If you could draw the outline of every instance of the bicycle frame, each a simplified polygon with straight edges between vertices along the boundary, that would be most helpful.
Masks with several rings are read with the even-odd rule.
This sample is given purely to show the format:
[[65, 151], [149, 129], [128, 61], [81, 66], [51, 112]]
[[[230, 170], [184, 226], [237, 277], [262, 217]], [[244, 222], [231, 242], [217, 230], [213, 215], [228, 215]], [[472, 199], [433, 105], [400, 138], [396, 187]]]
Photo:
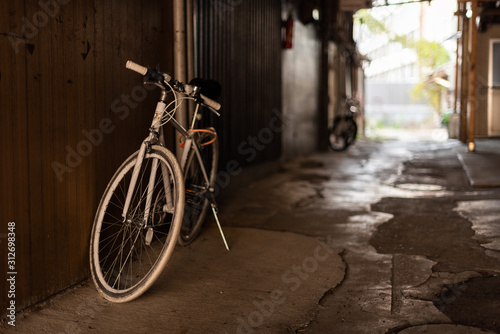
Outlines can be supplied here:
[[[167, 105], [167, 91], [162, 89], [160, 101], [157, 104], [153, 120], [151, 124], [149, 136], [142, 142], [134, 169], [132, 175], [124, 207], [122, 213], [123, 222], [127, 221], [127, 216], [132, 196], [135, 190], [136, 185], [141, 167], [146, 153], [149, 147], [156, 143], [165, 146], [165, 141], [161, 121]], [[171, 123], [178, 132], [186, 138], [185, 144], [180, 163], [181, 169], [184, 170], [190, 149], [194, 149], [206, 183], [208, 186], [210, 183], [201, 155], [199, 146], [193, 139], [193, 134], [189, 133], [176, 119], [172, 117]], [[152, 191], [158, 168], [158, 161], [154, 160], [148, 184], [146, 203], [143, 220], [144, 228], [146, 228], [150, 210], [153, 193]], [[169, 173], [164, 170], [165, 166], [162, 166], [162, 171], [164, 183], [165, 193], [167, 197], [167, 203], [171, 203], [172, 197], [170, 186]], [[197, 104], [190, 130], [194, 128], [195, 121], [200, 105]], [[212, 209], [215, 210], [214, 204], [212, 204]], [[166, 207], [167, 211], [173, 209]]]
[[[177, 130], [182, 135], [186, 138], [185, 140], [184, 149], [182, 153], [180, 165], [182, 170], [184, 171], [187, 161], [190, 150], [194, 149], [196, 155], [207, 187], [211, 184], [201, 155], [200, 148], [199, 144], [192, 138], [197, 134], [194, 132], [185, 131], [187, 130], [172, 117], [172, 124]], [[217, 212], [217, 208], [213, 194], [214, 189], [207, 188], [208, 192], [211, 196], [205, 196], [210, 202], [212, 211], [220, 234], [226, 249], [229, 251], [230, 250], [219, 220]], [[197, 104], [193, 115], [193, 119], [189, 130], [194, 130], [196, 121], [197, 115], [199, 111], [200, 104]], [[212, 111], [218, 115], [219, 115], [216, 111]], [[161, 143], [164, 145], [164, 142]], [[161, 135], [163, 134], [161, 131]]]
[[[219, 103], [201, 93], [202, 87], [208, 87], [202, 79], [193, 82], [199, 85], [183, 83], [173, 79], [166, 73], [140, 65], [128, 60], [125, 67], [143, 76], [144, 84], [152, 84], [161, 88], [161, 97], [155, 108], [148, 134], [141, 144], [138, 151], [131, 154], [116, 171], [105, 190], [98, 207], [93, 224], [90, 243], [90, 270], [97, 289], [103, 297], [113, 302], [126, 302], [134, 299], [143, 294], [157, 279], [169, 260], [176, 244], [187, 246], [196, 238], [205, 219], [210, 203], [226, 248], [229, 250], [217, 216], [213, 185], [215, 180], [218, 154], [217, 136], [214, 129], [198, 129], [197, 119], [199, 107], [204, 106], [216, 113], [222, 107]], [[166, 147], [163, 125], [169, 122], [185, 138], [184, 151], [178, 158]], [[197, 107], [191, 127], [185, 126], [173, 118], [183, 100], [195, 100]], [[179, 159], [185, 169], [183, 173]], [[167, 95], [174, 93], [173, 99]]]

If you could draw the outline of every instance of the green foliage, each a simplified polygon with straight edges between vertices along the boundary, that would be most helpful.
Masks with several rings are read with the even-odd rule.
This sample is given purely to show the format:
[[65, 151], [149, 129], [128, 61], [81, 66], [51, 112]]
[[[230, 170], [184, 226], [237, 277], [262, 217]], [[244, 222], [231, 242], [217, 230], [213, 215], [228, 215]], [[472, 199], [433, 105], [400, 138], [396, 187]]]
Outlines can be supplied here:
[[[411, 92], [411, 97], [413, 101], [421, 100], [422, 99], [426, 99], [426, 96], [424, 88], [425, 83], [422, 82], [415, 85]], [[425, 101], [428, 102], [428, 99]]]
[[405, 35], [399, 35], [392, 32], [386, 27], [385, 23], [374, 18], [368, 10], [361, 10], [356, 13], [355, 18], [357, 18], [361, 24], [365, 24], [370, 31], [375, 34], [387, 34], [392, 42], [400, 43], [403, 47], [415, 50], [419, 61], [420, 66], [424, 68], [429, 73], [428, 77], [414, 87], [412, 91], [412, 98], [415, 100], [423, 100], [428, 102], [438, 114], [441, 112], [441, 97], [445, 89], [444, 87], [436, 83], [432, 78], [432, 74], [436, 71], [438, 67], [450, 61], [450, 56], [447, 50], [437, 42], [423, 39], [415, 40]]
[[445, 125], [449, 125], [450, 121], [450, 119], [453, 114], [452, 112], [445, 112], [444, 114], [443, 112], [441, 124]]
[[415, 41], [407, 36], [405, 35], [398, 35], [396, 34], [391, 40], [394, 42], [400, 43], [403, 47], [412, 49], [413, 48], [415, 47]]
[[372, 16], [370, 12], [369, 11], [365, 9], [360, 9], [362, 10], [359, 10], [355, 13], [354, 18], [358, 20], [362, 25], [366, 25], [370, 31], [374, 33], [374, 34], [378, 34], [389, 33], [389, 31], [383, 22], [381, 22]]
[[429, 103], [438, 114], [440, 113], [441, 109], [441, 98], [445, 88], [442, 86], [433, 82], [421, 82], [416, 84], [411, 93], [413, 99], [416, 100], [423, 99]]
[[355, 18], [362, 24], [366, 25], [371, 32], [375, 34], [387, 34], [392, 42], [400, 43], [403, 47], [413, 49], [416, 51], [421, 66], [432, 68], [442, 65], [450, 61], [450, 57], [446, 49], [436, 41], [429, 41], [422, 39], [416, 41], [413, 39], [405, 35], [399, 35], [392, 32], [386, 27], [385, 23], [378, 20], [367, 10], [360, 10], [355, 14]]
[[434, 68], [444, 64], [450, 61], [450, 57], [448, 51], [441, 45], [437, 42], [433, 41], [429, 41], [421, 39], [415, 43], [415, 49], [417, 53], [421, 66], [429, 67], [430, 68]]

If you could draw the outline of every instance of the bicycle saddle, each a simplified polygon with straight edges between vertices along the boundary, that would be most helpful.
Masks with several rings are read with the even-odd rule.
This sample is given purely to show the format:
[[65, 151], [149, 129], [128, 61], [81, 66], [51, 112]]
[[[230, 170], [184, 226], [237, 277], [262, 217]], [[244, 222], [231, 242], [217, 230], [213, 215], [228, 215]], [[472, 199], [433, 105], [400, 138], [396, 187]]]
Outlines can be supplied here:
[[217, 81], [208, 79], [197, 78], [193, 78], [189, 83], [189, 85], [193, 85], [199, 87], [200, 89], [200, 93], [213, 100], [215, 100], [219, 98], [221, 94], [221, 86]]

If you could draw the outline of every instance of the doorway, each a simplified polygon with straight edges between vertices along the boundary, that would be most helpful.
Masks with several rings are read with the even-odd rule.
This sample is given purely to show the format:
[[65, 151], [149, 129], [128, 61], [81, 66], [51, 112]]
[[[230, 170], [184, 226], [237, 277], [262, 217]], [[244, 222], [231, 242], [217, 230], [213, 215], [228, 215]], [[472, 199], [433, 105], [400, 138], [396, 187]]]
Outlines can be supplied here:
[[488, 87], [488, 132], [489, 136], [500, 136], [500, 39], [490, 39], [489, 56], [489, 74], [490, 72]]

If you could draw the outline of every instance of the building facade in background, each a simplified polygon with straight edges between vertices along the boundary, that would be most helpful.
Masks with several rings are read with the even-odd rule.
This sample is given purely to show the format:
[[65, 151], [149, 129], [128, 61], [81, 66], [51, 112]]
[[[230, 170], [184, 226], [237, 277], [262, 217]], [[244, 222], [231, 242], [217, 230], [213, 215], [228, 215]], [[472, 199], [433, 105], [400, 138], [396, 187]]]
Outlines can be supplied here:
[[[452, 107], [451, 97], [454, 84], [456, 51], [456, 36], [457, 26], [455, 13], [456, 9], [456, 0], [434, 0], [430, 2], [418, 2], [399, 5], [376, 5], [364, 16], [359, 15], [355, 21], [354, 37], [361, 53], [369, 59], [365, 66], [366, 92], [365, 112], [369, 128], [386, 127], [432, 127], [439, 126], [441, 120], [440, 116]], [[419, 53], [433, 51], [449, 54], [447, 60], [433, 66], [422, 62]], [[439, 105], [431, 104], [427, 95], [421, 90], [432, 86], [440, 92]], [[426, 45], [416, 45], [420, 40], [426, 40]], [[423, 47], [432, 49], [423, 51]]]

